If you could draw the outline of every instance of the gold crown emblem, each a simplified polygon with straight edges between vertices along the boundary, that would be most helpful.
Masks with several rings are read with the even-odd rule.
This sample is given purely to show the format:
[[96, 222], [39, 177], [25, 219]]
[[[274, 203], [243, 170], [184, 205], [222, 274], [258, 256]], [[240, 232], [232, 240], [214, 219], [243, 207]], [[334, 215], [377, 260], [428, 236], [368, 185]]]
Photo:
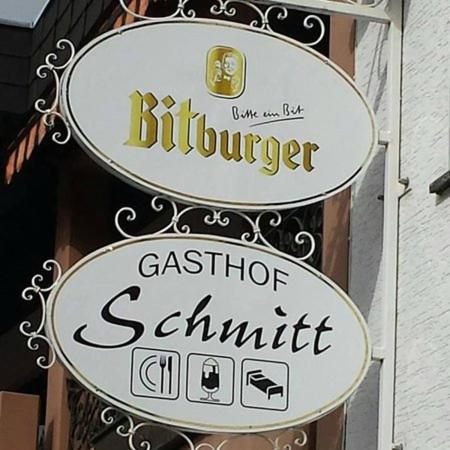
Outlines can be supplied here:
[[215, 46], [209, 50], [207, 57], [206, 82], [209, 92], [214, 95], [229, 98], [235, 98], [241, 95], [244, 90], [245, 86], [246, 67], [244, 55], [236, 49], [224, 46]]

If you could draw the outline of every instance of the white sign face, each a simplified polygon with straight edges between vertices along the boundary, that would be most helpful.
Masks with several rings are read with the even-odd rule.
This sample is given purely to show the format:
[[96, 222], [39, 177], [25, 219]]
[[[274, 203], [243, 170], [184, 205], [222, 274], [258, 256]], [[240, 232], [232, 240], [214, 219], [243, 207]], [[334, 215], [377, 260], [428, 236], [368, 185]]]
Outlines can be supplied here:
[[193, 430], [212, 432], [251, 432], [279, 429], [309, 422], [329, 412], [341, 404], [354, 392], [365, 376], [370, 359], [367, 327], [359, 311], [342, 290], [312, 268], [264, 248], [228, 239], [209, 236], [192, 236], [166, 235], [124, 241], [91, 254], [76, 265], [65, 275], [52, 293], [48, 303], [47, 332], [60, 361], [82, 385], [111, 404], [140, 417]]
[[77, 141], [105, 168], [138, 187], [148, 191], [166, 194], [184, 202], [239, 209], [279, 209], [312, 203], [331, 196], [349, 186], [368, 161], [376, 142], [375, 119], [363, 96], [345, 73], [326, 58], [291, 39], [248, 27], [204, 20], [185, 20], [135, 24], [104, 34], [82, 49], [64, 74], [61, 90], [61, 107]]

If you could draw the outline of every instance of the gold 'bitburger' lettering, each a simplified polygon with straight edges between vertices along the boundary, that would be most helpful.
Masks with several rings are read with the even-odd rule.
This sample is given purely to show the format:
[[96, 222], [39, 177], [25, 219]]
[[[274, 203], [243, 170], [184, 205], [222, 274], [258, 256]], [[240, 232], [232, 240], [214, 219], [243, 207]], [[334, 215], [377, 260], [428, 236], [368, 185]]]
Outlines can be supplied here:
[[[301, 143], [294, 139], [283, 143], [274, 136], [263, 137], [257, 134], [249, 133], [242, 136], [241, 132], [232, 133], [230, 143], [230, 131], [224, 130], [218, 132], [212, 127], [207, 126], [205, 114], [201, 114], [192, 110], [192, 100], [188, 99], [182, 102], [174, 115], [171, 110], [177, 103], [169, 94], [160, 101], [166, 109], [159, 119], [152, 113], [159, 104], [158, 99], [150, 92], [143, 95], [137, 90], [130, 95], [131, 107], [130, 136], [124, 144], [129, 146], [149, 149], [157, 143], [159, 133], [161, 140], [161, 147], [168, 152], [177, 147], [184, 155], [190, 153], [194, 149], [206, 159], [217, 153], [225, 160], [239, 162], [243, 160], [249, 164], [254, 164], [257, 160], [255, 154], [259, 153], [262, 166], [259, 170], [262, 174], [269, 176], [277, 175], [281, 164], [292, 171], [301, 166], [307, 172], [311, 172], [314, 168], [312, 161], [312, 154], [320, 149], [316, 143], [307, 142]], [[195, 118], [196, 139], [191, 141], [191, 129]], [[302, 164], [294, 159], [301, 153]], [[178, 137], [174, 125], [174, 121], [178, 122]]]

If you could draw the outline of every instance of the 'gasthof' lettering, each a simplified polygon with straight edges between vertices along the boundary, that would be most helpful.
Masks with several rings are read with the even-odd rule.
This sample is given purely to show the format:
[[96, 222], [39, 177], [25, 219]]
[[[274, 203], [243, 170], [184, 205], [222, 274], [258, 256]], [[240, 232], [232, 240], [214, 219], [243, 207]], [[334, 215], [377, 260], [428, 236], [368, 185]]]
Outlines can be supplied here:
[[[181, 102], [177, 111], [173, 114], [171, 110], [177, 103], [169, 94], [160, 101], [167, 110], [159, 117], [154, 114], [154, 110], [160, 103], [154, 94], [150, 92], [143, 94], [136, 90], [130, 95], [131, 103], [131, 116], [129, 138], [124, 144], [128, 146], [149, 149], [158, 143], [167, 153], [175, 148], [186, 155], [194, 149], [205, 158], [218, 154], [226, 161], [243, 162], [254, 165], [259, 159], [262, 166], [258, 171], [264, 175], [271, 176], [278, 174], [281, 165], [292, 171], [300, 167], [307, 172], [314, 171], [313, 154], [319, 150], [319, 146], [312, 142], [300, 142], [296, 138], [283, 142], [273, 136], [264, 137], [254, 133], [231, 132], [227, 130], [218, 131], [212, 127], [207, 127], [206, 120], [206, 115], [192, 110], [192, 100], [188, 99]], [[196, 138], [191, 140], [191, 128], [195, 118]], [[178, 131], [174, 128], [177, 122]]]
[[266, 287], [270, 287], [273, 292], [277, 292], [283, 285], [287, 285], [289, 274], [276, 267], [269, 267], [261, 261], [257, 260], [248, 261], [245, 257], [234, 258], [228, 253], [209, 251], [201, 252], [195, 249], [190, 249], [179, 255], [176, 251], [172, 250], [165, 255], [161, 255], [154, 252], [147, 253], [139, 260], [138, 267], [138, 273], [144, 278], [160, 277], [169, 273], [194, 275], [200, 275], [221, 276], [234, 282], [239, 281], [248, 283], [249, 282], [257, 286]]

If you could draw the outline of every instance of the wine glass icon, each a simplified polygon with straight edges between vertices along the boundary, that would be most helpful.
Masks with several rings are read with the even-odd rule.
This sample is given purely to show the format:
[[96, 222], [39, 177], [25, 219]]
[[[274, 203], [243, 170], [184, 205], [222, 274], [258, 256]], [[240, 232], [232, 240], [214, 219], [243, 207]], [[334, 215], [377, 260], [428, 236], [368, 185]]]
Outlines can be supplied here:
[[213, 394], [219, 390], [220, 383], [219, 380], [219, 364], [214, 358], [209, 358], [204, 361], [202, 365], [201, 389], [208, 395], [200, 400], [217, 402], [220, 400], [213, 397]]

